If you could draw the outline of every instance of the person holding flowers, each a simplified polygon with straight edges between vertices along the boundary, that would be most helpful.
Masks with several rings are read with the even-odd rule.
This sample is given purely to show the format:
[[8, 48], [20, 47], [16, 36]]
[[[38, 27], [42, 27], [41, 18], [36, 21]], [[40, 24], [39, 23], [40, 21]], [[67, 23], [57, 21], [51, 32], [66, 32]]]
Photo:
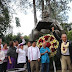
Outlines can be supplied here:
[[67, 40], [67, 35], [66, 34], [62, 34], [61, 39], [56, 33], [55, 34], [54, 27], [52, 27], [52, 31], [54, 35], [59, 42], [59, 46], [57, 52], [58, 57], [60, 57], [61, 62], [62, 72], [67, 72], [67, 67], [68, 65], [69, 72], [72, 72], [72, 42]]
[[46, 42], [43, 42], [43, 45], [40, 50], [41, 56], [41, 61], [42, 65], [41, 68], [41, 72], [45, 72], [45, 66], [46, 68], [46, 72], [49, 72], [49, 65], [50, 59], [49, 58], [50, 50], [47, 46], [46, 48]]

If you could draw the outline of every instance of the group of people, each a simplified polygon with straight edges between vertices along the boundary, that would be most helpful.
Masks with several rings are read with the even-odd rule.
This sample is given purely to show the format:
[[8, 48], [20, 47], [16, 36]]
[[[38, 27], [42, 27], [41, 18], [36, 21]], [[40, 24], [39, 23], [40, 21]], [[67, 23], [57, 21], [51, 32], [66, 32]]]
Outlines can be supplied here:
[[[9, 46], [8, 48], [7, 43], [2, 44], [2, 39], [0, 39], [0, 72], [6, 72], [6, 70], [15, 68], [19, 67], [20, 69], [20, 64], [19, 57], [20, 53], [18, 51], [19, 49], [18, 48], [19, 46], [21, 50], [22, 48], [22, 47], [25, 43], [25, 39], [24, 41], [23, 37], [21, 37], [22, 41], [22, 43], [18, 44], [18, 41], [11, 41], [9, 42]], [[24, 62], [25, 63], [27, 62], [25, 61], [24, 60], [26, 59], [24, 57], [26, 56], [23, 57], [25, 59], [23, 60]]]
[[36, 41], [29, 41], [27, 44], [27, 48], [24, 48], [25, 46], [24, 47], [25, 41], [23, 38], [24, 37], [21, 37], [22, 41], [22, 43], [18, 44], [18, 41], [10, 41], [9, 46], [9, 48], [7, 48], [7, 44], [5, 43], [6, 44], [2, 45], [2, 39], [0, 39], [0, 72], [6, 72], [6, 70], [17, 68], [23, 68], [25, 63], [26, 65], [27, 63], [27, 66], [28, 72], [34, 72], [35, 68], [36, 70], [36, 72], [39, 72], [39, 68], [40, 56], [41, 58], [42, 68], [42, 72], [44, 72], [44, 68], [46, 64], [47, 70], [47, 72], [49, 72], [49, 61], [50, 63], [49, 58], [50, 49], [46, 47], [46, 42], [43, 43], [43, 47], [39, 50], [39, 49], [36, 45]]
[[[2, 39], [0, 39], [0, 72], [6, 72], [7, 69], [19, 68], [23, 68], [26, 63], [27, 65], [28, 72], [34, 72], [35, 69], [37, 71], [35, 72], [39, 72], [39, 63], [41, 58], [41, 72], [49, 72], [49, 64], [50, 62], [49, 55], [51, 52], [49, 48], [47, 47], [46, 46], [46, 42], [43, 42], [43, 44], [41, 48], [39, 49], [36, 45], [36, 41], [30, 41], [27, 43], [27, 47], [26, 49], [24, 45], [25, 43], [25, 39], [24, 41], [23, 37], [21, 37], [22, 41], [23, 42], [19, 44], [18, 41], [14, 40], [16, 41], [10, 41], [9, 46], [9, 48], [7, 48], [7, 44], [5, 43], [6, 44], [2, 45]], [[72, 46], [71, 42], [67, 40], [67, 38], [66, 34], [62, 34], [61, 38], [59, 38], [59, 36], [55, 33], [54, 28], [55, 27], [52, 27], [52, 31], [54, 35], [59, 42], [59, 46], [57, 52], [57, 54], [56, 55], [60, 58], [61, 62], [62, 72], [66, 72], [67, 70], [67, 66], [69, 70], [69, 72], [72, 72]]]

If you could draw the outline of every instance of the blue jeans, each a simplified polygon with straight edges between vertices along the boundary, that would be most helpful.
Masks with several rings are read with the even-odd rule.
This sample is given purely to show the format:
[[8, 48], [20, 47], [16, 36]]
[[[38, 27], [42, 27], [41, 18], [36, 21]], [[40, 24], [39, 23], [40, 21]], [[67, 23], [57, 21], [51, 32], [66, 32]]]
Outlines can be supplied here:
[[49, 72], [49, 63], [42, 63], [41, 70], [41, 72], [45, 72], [46, 69], [46, 72]]

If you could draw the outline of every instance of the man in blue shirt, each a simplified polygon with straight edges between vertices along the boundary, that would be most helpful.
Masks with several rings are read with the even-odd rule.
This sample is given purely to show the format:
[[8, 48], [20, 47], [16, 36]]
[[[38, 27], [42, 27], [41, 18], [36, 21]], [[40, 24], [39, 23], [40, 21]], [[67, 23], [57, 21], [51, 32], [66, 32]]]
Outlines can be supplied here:
[[45, 71], [45, 67], [46, 67], [46, 72], [49, 72], [49, 61], [50, 63], [49, 56], [50, 50], [47, 46], [46, 48], [46, 41], [45, 43], [44, 41], [43, 46], [40, 50], [41, 55], [41, 59], [42, 67], [41, 65], [42, 69], [41, 67], [41, 72], [44, 72]]

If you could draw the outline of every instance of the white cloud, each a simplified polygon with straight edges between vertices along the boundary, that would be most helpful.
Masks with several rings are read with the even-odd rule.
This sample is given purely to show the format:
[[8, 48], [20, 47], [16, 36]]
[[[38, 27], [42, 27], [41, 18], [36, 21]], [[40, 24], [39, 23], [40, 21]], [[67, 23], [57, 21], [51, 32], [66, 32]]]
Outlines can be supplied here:
[[24, 34], [22, 35], [28, 35], [32, 32], [31, 31], [34, 27], [34, 22], [33, 15], [34, 14], [30, 13], [26, 15], [25, 15], [21, 13], [20, 13], [16, 16], [19, 17], [20, 21], [21, 27], [17, 28], [15, 23], [14, 21], [13, 28], [13, 33], [16, 34], [19, 32]]

